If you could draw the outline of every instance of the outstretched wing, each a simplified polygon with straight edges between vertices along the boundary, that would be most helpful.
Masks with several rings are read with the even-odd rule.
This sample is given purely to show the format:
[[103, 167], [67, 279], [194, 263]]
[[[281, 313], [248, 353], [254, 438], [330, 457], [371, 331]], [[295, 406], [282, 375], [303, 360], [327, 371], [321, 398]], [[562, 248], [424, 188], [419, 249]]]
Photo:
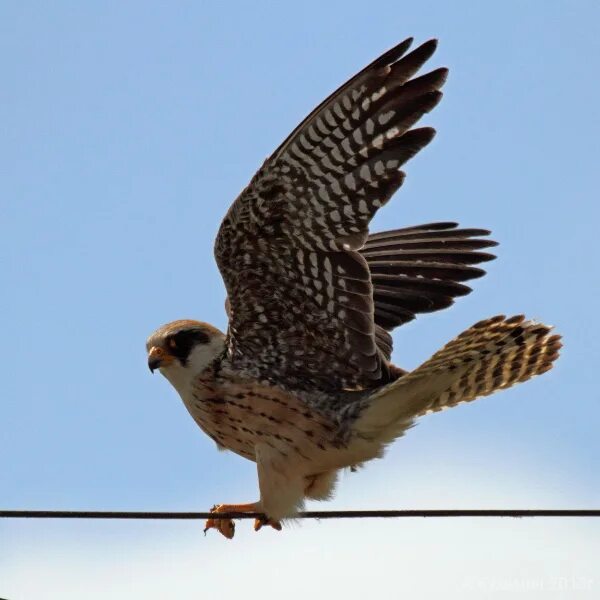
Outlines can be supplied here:
[[317, 107], [275, 151], [232, 205], [221, 226], [216, 242], [215, 256], [225, 282], [230, 302], [229, 349], [230, 359], [242, 370], [273, 382], [306, 389], [356, 389], [375, 385], [385, 378], [385, 360], [376, 343], [372, 281], [367, 262], [359, 252], [367, 239], [369, 222], [380, 207], [387, 202], [404, 180], [399, 167], [432, 140], [434, 132], [431, 128], [409, 129], [439, 102], [447, 69], [438, 69], [420, 77], [411, 79], [436, 48], [436, 41], [429, 41], [405, 56], [412, 40], [406, 40], [369, 65]]
[[392, 338], [387, 332], [414, 319], [417, 314], [434, 312], [448, 307], [453, 304], [455, 298], [468, 294], [472, 289], [463, 282], [483, 276], [486, 272], [477, 265], [494, 259], [495, 255], [481, 250], [498, 245], [495, 241], [484, 238], [491, 233], [486, 229], [458, 228], [458, 224], [453, 222], [438, 222], [371, 234], [360, 252], [368, 264], [373, 285], [374, 317], [376, 328], [377, 344], [386, 359], [390, 360], [392, 349]]

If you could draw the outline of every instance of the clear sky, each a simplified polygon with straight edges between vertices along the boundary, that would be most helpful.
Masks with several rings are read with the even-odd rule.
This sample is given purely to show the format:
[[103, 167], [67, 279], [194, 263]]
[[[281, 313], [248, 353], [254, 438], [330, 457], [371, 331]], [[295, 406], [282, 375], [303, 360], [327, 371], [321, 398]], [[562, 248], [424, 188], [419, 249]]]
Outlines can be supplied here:
[[[395, 333], [395, 362], [411, 369], [466, 326], [493, 313], [523, 313], [555, 325], [565, 338], [563, 355], [552, 373], [496, 396], [424, 419], [381, 460], [359, 473], [343, 477], [336, 499], [321, 508], [599, 507], [600, 503], [600, 451], [598, 218], [600, 6], [595, 0], [362, 2], [14, 2], [0, 3], [0, 261], [2, 342], [0, 346], [0, 507], [61, 509], [206, 510], [216, 502], [255, 500], [255, 465], [228, 453], [219, 453], [195, 425], [165, 379], [147, 372], [144, 338], [161, 323], [185, 316], [225, 327], [224, 290], [212, 256], [213, 238], [227, 207], [269, 153], [316, 103], [362, 66], [405, 37], [441, 39], [431, 67], [449, 66], [450, 76], [441, 105], [423, 121], [438, 128], [436, 140], [407, 166], [407, 183], [376, 219], [373, 230], [447, 219], [493, 230], [499, 256], [472, 293], [450, 310], [418, 319]], [[249, 522], [240, 522], [234, 542], [201, 533], [201, 523], [0, 521], [0, 596], [11, 599], [194, 598], [366, 597], [455, 598], [547, 598], [548, 591], [563, 585], [572, 599], [599, 597], [600, 523], [589, 521], [466, 521], [307, 522], [276, 532], [251, 533]]]

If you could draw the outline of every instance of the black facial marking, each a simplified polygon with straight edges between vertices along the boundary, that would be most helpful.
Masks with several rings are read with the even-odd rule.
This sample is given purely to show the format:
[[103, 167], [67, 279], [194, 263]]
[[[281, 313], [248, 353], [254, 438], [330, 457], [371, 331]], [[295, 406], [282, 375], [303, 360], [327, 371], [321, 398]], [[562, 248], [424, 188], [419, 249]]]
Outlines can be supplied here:
[[186, 366], [188, 362], [190, 353], [193, 347], [199, 344], [206, 344], [210, 341], [210, 337], [205, 333], [198, 329], [189, 329], [180, 331], [167, 337], [166, 342], [166, 346], [169, 353], [173, 356], [178, 359], [182, 366]]

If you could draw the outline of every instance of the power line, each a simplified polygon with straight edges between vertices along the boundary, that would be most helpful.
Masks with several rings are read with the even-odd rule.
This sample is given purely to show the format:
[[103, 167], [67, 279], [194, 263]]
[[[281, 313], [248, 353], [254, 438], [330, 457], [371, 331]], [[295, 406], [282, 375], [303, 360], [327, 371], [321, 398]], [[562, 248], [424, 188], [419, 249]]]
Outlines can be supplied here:
[[[461, 517], [482, 518], [545, 518], [600, 517], [600, 509], [446, 509], [416, 510], [408, 509], [406, 510], [358, 510], [336, 511], [309, 511], [300, 513], [294, 518], [307, 519], [345, 519], [368, 518], [455, 518]], [[246, 513], [234, 512], [217, 514], [209, 512], [170, 512], [136, 511], [83, 511], [61, 510], [0, 510], [0, 518], [59, 519], [108, 519], [131, 520], [182, 520], [221, 519], [253, 519], [263, 517], [258, 513]]]

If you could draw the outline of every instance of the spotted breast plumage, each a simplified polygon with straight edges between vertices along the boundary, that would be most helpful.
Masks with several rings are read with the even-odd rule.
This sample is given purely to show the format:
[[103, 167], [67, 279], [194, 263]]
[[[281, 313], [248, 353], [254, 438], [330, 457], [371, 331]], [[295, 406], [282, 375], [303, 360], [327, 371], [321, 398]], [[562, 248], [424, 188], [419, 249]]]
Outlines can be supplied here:
[[176, 389], [196, 423], [219, 445], [257, 463], [260, 500], [247, 504], [222, 504], [214, 507], [215, 518], [206, 523], [232, 538], [234, 523], [217, 515], [226, 511], [260, 512], [255, 529], [267, 524], [281, 529], [280, 520], [296, 515], [306, 498], [325, 499], [332, 495], [339, 469], [356, 466], [382, 455], [385, 446], [403, 434], [419, 416], [487, 395], [549, 370], [557, 357], [561, 339], [549, 327], [518, 317], [496, 316], [475, 324], [410, 373], [392, 364], [392, 329], [420, 315], [447, 307], [458, 297], [471, 292], [465, 282], [485, 274], [478, 265], [495, 257], [487, 250], [494, 245], [487, 230], [461, 228], [455, 223], [439, 222], [369, 235], [370, 220], [404, 182], [401, 167], [433, 139], [434, 129], [414, 125], [440, 101], [447, 72], [443, 67], [417, 77], [418, 71], [434, 52], [437, 42], [429, 41], [409, 53], [410, 38], [382, 55], [321, 103], [266, 161], [227, 212], [216, 238], [215, 256], [227, 290], [228, 333], [200, 321], [178, 320], [159, 328], [147, 341], [149, 367], [160, 370]]

